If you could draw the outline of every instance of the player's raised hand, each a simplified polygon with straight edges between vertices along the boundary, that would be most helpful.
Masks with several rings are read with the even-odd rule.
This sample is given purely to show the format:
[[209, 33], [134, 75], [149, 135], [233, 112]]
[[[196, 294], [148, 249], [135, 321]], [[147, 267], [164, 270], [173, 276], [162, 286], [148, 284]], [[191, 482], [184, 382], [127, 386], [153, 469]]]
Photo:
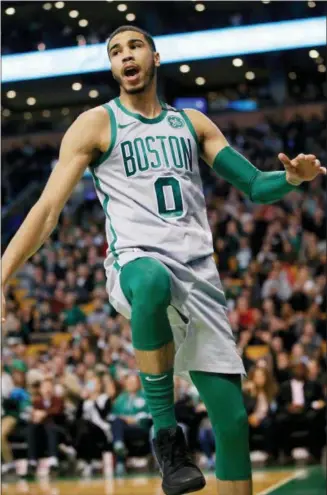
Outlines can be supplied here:
[[326, 167], [321, 166], [320, 162], [315, 155], [309, 154], [310, 155], [300, 154], [292, 160], [283, 153], [278, 154], [279, 159], [283, 164], [285, 168], [287, 181], [294, 185], [298, 185], [304, 181], [310, 181], [314, 179], [317, 175], [321, 174], [326, 175], [327, 173]]

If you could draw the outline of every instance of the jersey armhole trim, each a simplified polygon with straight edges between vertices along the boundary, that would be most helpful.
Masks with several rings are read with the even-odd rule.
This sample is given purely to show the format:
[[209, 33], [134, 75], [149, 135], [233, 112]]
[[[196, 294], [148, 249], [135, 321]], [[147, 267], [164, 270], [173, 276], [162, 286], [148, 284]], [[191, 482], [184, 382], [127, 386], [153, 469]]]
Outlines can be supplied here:
[[201, 148], [200, 147], [200, 143], [197, 134], [193, 125], [190, 119], [184, 110], [179, 111], [182, 115], [186, 123], [188, 128], [194, 139], [197, 146], [199, 157]]
[[117, 124], [115, 116], [113, 111], [109, 105], [105, 104], [101, 106], [107, 110], [107, 111], [109, 115], [111, 131], [110, 142], [110, 144], [107, 151], [102, 154], [93, 164], [92, 168], [98, 167], [100, 165], [105, 161], [108, 159], [111, 154], [116, 143], [117, 135]]
[[117, 234], [113, 226], [111, 217], [109, 212], [108, 207], [110, 200], [109, 195], [104, 192], [101, 186], [100, 180], [96, 174], [94, 167], [91, 171], [92, 176], [94, 181], [95, 187], [104, 197], [104, 202], [100, 201], [106, 217], [109, 223], [109, 228], [111, 232], [112, 236], [112, 240], [109, 246], [114, 258], [114, 267], [118, 272], [121, 268], [119, 261], [119, 256], [117, 252], [115, 247], [117, 240]]

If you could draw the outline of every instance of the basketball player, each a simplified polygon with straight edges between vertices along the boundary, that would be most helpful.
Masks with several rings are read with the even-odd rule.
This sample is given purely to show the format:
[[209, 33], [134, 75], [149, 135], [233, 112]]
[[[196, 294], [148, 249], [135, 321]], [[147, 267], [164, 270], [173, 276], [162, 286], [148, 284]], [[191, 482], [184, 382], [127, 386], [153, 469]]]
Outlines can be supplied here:
[[133, 345], [148, 406], [153, 418], [155, 433], [154, 447], [163, 478], [163, 490], [168, 495], [176, 495], [200, 490], [206, 484], [203, 475], [190, 458], [182, 431], [177, 425], [174, 410], [173, 373], [192, 379], [206, 405], [215, 434], [216, 448], [216, 475], [219, 495], [250, 495], [252, 490], [247, 417], [242, 400], [241, 379], [244, 370], [227, 317], [225, 297], [212, 255], [213, 251], [211, 234], [207, 219], [198, 163], [200, 156], [218, 174], [258, 203], [271, 203], [280, 199], [304, 181], [311, 181], [320, 173], [327, 174], [314, 155], [300, 155], [291, 160], [283, 154], [278, 155], [286, 171], [262, 173], [231, 147], [220, 131], [206, 116], [195, 110], [178, 111], [158, 100], [156, 89], [160, 56], [150, 35], [137, 27], [121, 26], [111, 36], [107, 47], [113, 75], [120, 87], [120, 97], [80, 115], [67, 132], [62, 141], [59, 160], [41, 196], [8, 246], [2, 260], [2, 282], [4, 286], [29, 257], [38, 250], [56, 227], [60, 213], [74, 188], [88, 166], [92, 172], [98, 196], [106, 216], [106, 230], [109, 248], [105, 262], [109, 298], [117, 310], [131, 319]]

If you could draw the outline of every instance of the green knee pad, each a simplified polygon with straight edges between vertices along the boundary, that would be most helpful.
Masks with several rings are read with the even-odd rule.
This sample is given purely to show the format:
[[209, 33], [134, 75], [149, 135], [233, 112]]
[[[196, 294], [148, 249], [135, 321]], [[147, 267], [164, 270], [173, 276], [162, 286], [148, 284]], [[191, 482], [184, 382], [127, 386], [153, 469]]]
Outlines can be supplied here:
[[240, 375], [231, 375], [191, 371], [190, 374], [193, 382], [199, 392], [201, 398], [205, 404], [212, 424], [215, 435], [216, 451], [216, 475], [219, 480], [226, 481], [234, 481], [247, 480], [251, 478], [251, 467], [249, 447], [248, 420], [243, 400]]
[[130, 262], [123, 267], [120, 276], [120, 281], [122, 290], [132, 309], [131, 317], [132, 335], [132, 340], [134, 348], [138, 350], [154, 350], [159, 349], [173, 340], [172, 332], [167, 313], [167, 309], [171, 300], [171, 284], [169, 272], [161, 263], [153, 258], [143, 257]]
[[[120, 277], [121, 287], [125, 296], [131, 305], [132, 311], [131, 317], [132, 341], [135, 349], [145, 351], [159, 349], [173, 340], [172, 332], [167, 314], [167, 309], [171, 300], [170, 276], [166, 268], [157, 260], [145, 257], [136, 259], [123, 267]], [[177, 426], [174, 409], [174, 393], [173, 368], [157, 375], [140, 372], [140, 376], [146, 399], [147, 405], [152, 416], [156, 433], [161, 429], [173, 428]]]

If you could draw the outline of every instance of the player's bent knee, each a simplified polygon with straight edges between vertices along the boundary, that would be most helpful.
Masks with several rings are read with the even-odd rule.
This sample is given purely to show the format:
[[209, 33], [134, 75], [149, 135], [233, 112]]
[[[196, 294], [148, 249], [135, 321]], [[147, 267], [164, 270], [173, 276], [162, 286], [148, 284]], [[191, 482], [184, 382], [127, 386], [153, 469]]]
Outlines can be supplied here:
[[127, 264], [122, 270], [120, 278], [121, 287], [127, 299], [131, 305], [132, 336], [132, 340], [134, 348], [141, 351], [159, 350], [166, 345], [173, 341], [173, 337], [167, 313], [167, 309], [171, 300], [171, 282], [168, 270], [158, 261], [152, 258], [140, 258]]

